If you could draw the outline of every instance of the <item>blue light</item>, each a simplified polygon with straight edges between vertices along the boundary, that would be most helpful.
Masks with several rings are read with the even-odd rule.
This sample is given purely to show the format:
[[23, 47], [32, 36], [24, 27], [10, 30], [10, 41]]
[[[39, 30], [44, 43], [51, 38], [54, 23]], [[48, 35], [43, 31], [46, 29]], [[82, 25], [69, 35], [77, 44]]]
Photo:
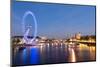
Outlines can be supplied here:
[[39, 53], [37, 48], [32, 48], [30, 54], [30, 64], [39, 64]]
[[27, 49], [24, 49], [22, 54], [23, 58], [22, 59], [24, 64], [26, 64], [27, 58]]

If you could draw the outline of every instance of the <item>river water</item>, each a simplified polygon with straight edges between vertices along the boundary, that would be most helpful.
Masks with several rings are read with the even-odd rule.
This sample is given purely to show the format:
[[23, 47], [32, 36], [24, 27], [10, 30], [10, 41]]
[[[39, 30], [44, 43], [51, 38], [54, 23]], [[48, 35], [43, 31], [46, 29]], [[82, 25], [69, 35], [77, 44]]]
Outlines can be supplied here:
[[82, 44], [74, 46], [67, 45], [63, 44], [55, 44], [57, 45], [53, 44], [43, 44], [41, 45], [33, 46], [29, 46], [24, 49], [20, 50], [14, 49], [13, 57], [12, 62], [12, 64], [16, 66], [17, 65], [36, 65], [45, 64], [49, 64], [64, 63], [69, 63], [78, 62], [82, 62], [95, 61], [96, 59], [96, 47], [94, 46], [87, 46], [86, 44]]

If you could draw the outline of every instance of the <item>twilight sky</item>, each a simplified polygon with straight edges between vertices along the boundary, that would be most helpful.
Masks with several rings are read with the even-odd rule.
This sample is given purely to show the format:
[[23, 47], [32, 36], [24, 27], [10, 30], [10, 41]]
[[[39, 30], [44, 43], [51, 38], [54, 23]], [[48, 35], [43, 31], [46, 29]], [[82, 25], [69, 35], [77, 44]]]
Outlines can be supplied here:
[[[26, 11], [32, 11], [35, 15], [37, 22], [38, 29], [37, 30], [37, 35], [40, 36], [46, 36], [50, 38], [54, 37], [57, 38], [63, 38], [67, 36], [67, 34], [74, 34], [78, 32], [80, 32], [83, 34], [81, 35], [95, 34], [95, 6], [89, 6], [75, 5], [71, 5], [65, 4], [67, 5], [61, 4], [50, 4], [44, 3], [28, 2], [16, 2], [14, 1], [12, 5], [11, 16], [12, 16], [11, 29], [12, 30], [11, 33], [12, 36], [21, 36], [23, 35], [22, 30], [22, 20], [23, 16]], [[32, 28], [29, 35], [33, 35], [34, 33], [34, 20], [33, 20], [31, 15], [28, 15], [25, 20], [25, 27], [27, 28], [28, 25], [31, 25], [32, 27]]]

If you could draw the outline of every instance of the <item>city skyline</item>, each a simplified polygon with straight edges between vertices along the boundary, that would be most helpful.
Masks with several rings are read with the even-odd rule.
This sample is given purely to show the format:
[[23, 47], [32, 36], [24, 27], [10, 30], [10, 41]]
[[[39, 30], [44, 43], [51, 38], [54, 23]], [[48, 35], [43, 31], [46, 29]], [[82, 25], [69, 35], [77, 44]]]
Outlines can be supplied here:
[[[87, 6], [77, 5], [65, 4], [67, 5], [59, 4], [50, 4], [44, 3], [28, 2], [16, 2], [15, 4], [11, 4], [13, 5], [12, 8], [12, 24], [11, 28], [12, 30], [11, 35], [14, 36], [20, 36], [24, 35], [22, 33], [22, 24], [21, 26], [23, 16], [25, 12], [29, 10], [33, 12], [35, 15], [37, 22], [38, 31], [37, 32], [37, 36], [41, 36], [54, 37], [63, 38], [69, 34], [74, 34], [78, 32], [80, 32], [84, 35], [90, 35], [88, 34], [94, 35], [95, 33], [95, 6]], [[32, 28], [31, 35], [35, 34], [34, 33], [34, 21], [30, 15], [28, 15], [28, 16], [25, 20], [25, 21], [27, 25], [31, 25], [33, 26]]]

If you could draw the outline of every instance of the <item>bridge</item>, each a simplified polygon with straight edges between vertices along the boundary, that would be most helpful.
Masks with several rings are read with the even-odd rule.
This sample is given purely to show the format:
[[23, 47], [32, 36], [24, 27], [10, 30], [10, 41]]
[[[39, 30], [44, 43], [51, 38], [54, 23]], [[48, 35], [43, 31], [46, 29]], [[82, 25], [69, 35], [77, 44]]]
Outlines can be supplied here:
[[90, 39], [90, 41], [84, 40], [75, 40], [71, 41], [68, 42], [71, 42], [76, 43], [87, 44], [89, 46], [95, 46], [96, 44], [96, 42], [95, 41], [91, 41]]

